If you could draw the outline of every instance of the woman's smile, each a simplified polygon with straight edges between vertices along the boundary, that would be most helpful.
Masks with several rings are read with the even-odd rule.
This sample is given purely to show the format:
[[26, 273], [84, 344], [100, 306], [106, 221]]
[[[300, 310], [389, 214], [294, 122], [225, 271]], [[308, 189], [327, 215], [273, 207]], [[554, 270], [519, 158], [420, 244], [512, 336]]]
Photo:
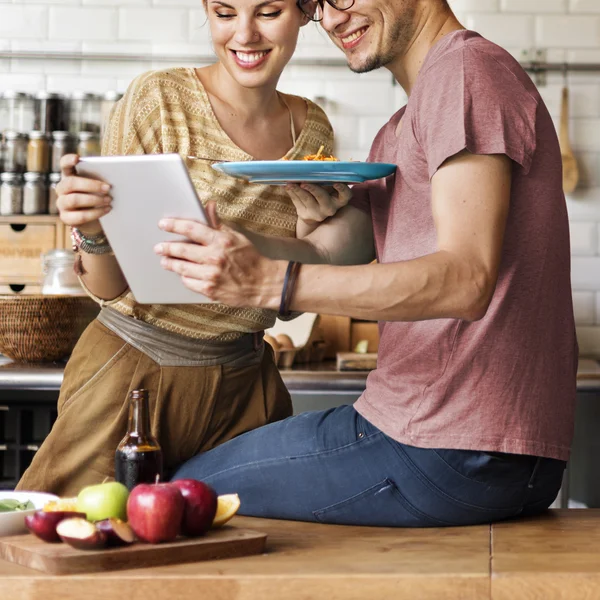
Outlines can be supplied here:
[[265, 63], [272, 50], [251, 51], [231, 50], [235, 61], [242, 69], [253, 69]]

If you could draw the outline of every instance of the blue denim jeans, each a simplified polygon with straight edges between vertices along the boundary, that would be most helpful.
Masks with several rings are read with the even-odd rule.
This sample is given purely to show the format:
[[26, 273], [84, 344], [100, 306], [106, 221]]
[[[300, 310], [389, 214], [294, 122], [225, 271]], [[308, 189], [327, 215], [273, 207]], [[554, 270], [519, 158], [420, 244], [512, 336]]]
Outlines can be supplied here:
[[258, 517], [368, 526], [437, 527], [488, 523], [520, 515], [531, 515], [545, 510], [555, 499], [560, 488], [565, 462], [552, 459], [478, 451], [416, 448], [395, 441], [368, 422], [349, 405], [329, 410], [303, 413], [244, 434], [186, 462], [174, 474], [173, 479], [192, 478], [203, 480], [215, 488], [218, 494], [239, 493], [241, 501], [240, 514]]

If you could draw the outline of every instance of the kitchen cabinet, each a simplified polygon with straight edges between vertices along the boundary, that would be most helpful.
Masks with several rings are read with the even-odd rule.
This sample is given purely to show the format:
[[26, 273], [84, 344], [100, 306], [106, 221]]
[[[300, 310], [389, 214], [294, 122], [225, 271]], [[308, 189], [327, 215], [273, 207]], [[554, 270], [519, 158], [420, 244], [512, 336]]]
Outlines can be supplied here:
[[63, 224], [57, 216], [42, 215], [30, 216], [15, 215], [0, 217], [0, 294], [16, 294], [39, 293], [42, 276], [42, 265], [41, 256], [50, 250], [70, 247], [70, 241], [69, 228]]

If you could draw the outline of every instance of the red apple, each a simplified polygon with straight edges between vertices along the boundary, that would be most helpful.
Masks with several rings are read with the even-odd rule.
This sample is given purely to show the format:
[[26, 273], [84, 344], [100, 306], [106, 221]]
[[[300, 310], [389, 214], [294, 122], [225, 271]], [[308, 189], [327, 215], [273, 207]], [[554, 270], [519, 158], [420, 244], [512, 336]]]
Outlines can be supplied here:
[[84, 518], [71, 518], [63, 520], [59, 523], [56, 530], [62, 540], [76, 549], [85, 550], [96, 550], [104, 548], [107, 544], [107, 538], [105, 533], [97, 529], [94, 523], [89, 522]]
[[104, 520], [96, 522], [95, 524], [98, 530], [106, 534], [108, 545], [113, 547], [127, 545], [133, 543], [135, 540], [135, 536], [129, 524], [117, 518], [109, 518]]
[[193, 537], [202, 535], [210, 529], [216, 513], [217, 507], [217, 495], [213, 488], [203, 482], [192, 479], [180, 479], [172, 482], [172, 484], [178, 487], [185, 500], [185, 507], [182, 525], [182, 533], [187, 536]]
[[40, 510], [32, 514], [25, 516], [25, 523], [28, 529], [39, 538], [47, 542], [60, 542], [61, 539], [56, 530], [58, 524], [65, 519], [73, 517], [80, 517], [85, 518], [85, 514], [69, 511], [57, 511], [47, 512]]
[[127, 502], [127, 514], [129, 524], [138, 538], [143, 541], [154, 543], [173, 541], [180, 533], [185, 504], [184, 499], [178, 487], [170, 483], [158, 483], [156, 484], [140, 484], [133, 488]]

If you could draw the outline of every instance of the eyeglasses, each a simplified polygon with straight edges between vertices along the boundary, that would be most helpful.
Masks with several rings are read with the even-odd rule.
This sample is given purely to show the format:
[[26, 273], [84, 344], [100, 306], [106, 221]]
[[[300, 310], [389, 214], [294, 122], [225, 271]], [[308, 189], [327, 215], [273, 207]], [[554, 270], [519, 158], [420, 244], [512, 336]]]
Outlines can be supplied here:
[[297, 0], [297, 5], [306, 17], [313, 21], [318, 22], [322, 21], [325, 1], [333, 8], [337, 10], [344, 11], [350, 9], [354, 4], [356, 0]]

